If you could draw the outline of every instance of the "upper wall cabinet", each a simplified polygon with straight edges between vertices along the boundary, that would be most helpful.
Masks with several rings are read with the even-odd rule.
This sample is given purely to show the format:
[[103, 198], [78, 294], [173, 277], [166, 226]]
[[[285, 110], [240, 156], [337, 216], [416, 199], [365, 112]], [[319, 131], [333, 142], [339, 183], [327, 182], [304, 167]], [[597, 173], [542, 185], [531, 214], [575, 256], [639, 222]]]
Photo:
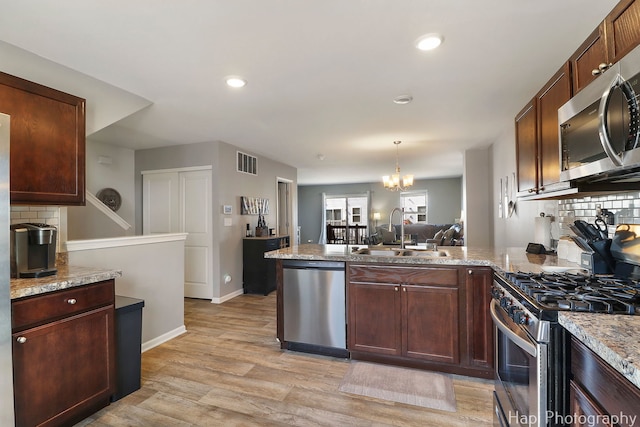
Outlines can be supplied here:
[[538, 191], [543, 191], [553, 184], [558, 183], [560, 176], [559, 137], [558, 109], [570, 99], [572, 94], [570, 68], [568, 61], [549, 81], [536, 96], [537, 102], [537, 111], [539, 171], [538, 176]]
[[569, 61], [571, 65], [573, 89], [574, 93], [578, 92], [586, 86], [609, 67], [609, 63], [605, 35], [605, 25], [603, 21], [582, 44], [570, 58]]
[[607, 42], [607, 50], [610, 63], [615, 63], [640, 43], [640, 0], [621, 0], [605, 19], [604, 23]]
[[538, 186], [537, 147], [537, 128], [536, 105], [536, 99], [534, 98], [519, 112], [515, 119], [515, 131], [518, 193], [525, 192], [525, 194], [535, 192]]
[[0, 72], [0, 112], [10, 115], [10, 195], [12, 204], [55, 205], [85, 205], [85, 100], [47, 87]]
[[532, 101], [525, 106], [515, 119], [516, 135], [516, 147], [518, 186], [518, 194], [522, 196], [539, 194], [554, 189], [553, 184], [558, 183], [560, 170], [559, 155], [558, 119], [557, 110], [571, 98], [571, 89], [570, 66], [568, 61], [549, 81], [540, 91]]
[[605, 73], [610, 66], [618, 61], [640, 43], [640, 0], [621, 0], [605, 19], [582, 44], [569, 59], [572, 67], [574, 95], [600, 75]]

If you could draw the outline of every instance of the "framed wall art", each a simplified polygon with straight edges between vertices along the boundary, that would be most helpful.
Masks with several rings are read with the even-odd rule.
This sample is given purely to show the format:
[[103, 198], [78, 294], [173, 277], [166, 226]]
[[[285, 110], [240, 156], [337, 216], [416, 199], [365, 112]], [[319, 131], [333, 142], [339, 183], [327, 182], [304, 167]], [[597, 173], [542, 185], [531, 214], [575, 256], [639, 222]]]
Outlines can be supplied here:
[[264, 198], [255, 197], [251, 197], [241, 196], [241, 214], [244, 215], [259, 215], [257, 214], [268, 215], [269, 213], [269, 200]]

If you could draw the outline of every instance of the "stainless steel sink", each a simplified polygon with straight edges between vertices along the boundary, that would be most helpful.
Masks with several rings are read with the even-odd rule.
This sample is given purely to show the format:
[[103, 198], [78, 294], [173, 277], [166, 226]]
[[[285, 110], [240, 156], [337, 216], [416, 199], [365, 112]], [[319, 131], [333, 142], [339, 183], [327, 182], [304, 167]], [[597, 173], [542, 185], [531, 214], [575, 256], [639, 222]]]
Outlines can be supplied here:
[[380, 256], [397, 256], [402, 255], [404, 251], [402, 249], [390, 248], [362, 248], [354, 253], [361, 255]]
[[448, 252], [441, 250], [405, 250], [401, 256], [420, 257], [445, 257], [450, 256]]
[[363, 248], [356, 251], [355, 254], [361, 255], [380, 256], [392, 257], [396, 256], [411, 257], [444, 257], [449, 256], [448, 252], [441, 250], [410, 250], [395, 248]]

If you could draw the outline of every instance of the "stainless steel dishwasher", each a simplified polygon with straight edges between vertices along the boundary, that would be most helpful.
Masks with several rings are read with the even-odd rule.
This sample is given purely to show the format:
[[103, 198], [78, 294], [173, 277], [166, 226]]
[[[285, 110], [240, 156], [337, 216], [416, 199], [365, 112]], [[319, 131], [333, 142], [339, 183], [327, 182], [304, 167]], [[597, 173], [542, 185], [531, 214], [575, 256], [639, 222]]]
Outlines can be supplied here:
[[345, 284], [345, 262], [283, 260], [283, 320], [285, 348], [292, 350], [343, 357], [347, 357], [348, 353], [346, 349], [346, 307]]

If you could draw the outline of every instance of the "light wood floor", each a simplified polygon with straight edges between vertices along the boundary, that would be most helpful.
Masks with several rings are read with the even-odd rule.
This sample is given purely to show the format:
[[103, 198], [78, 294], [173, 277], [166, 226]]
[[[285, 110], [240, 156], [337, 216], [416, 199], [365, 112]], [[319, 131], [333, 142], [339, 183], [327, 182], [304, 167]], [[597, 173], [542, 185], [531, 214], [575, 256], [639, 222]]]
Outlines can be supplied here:
[[457, 403], [457, 413], [433, 410], [338, 392], [338, 386], [348, 367], [349, 360], [339, 359], [280, 350], [275, 338], [276, 322], [276, 299], [274, 291], [270, 296], [242, 295], [220, 305], [201, 300], [185, 299], [185, 322], [188, 332], [142, 354], [142, 388], [99, 412], [78, 425], [101, 426], [265, 426], [285, 425], [306, 426], [492, 426], [492, 381], [453, 376]]

